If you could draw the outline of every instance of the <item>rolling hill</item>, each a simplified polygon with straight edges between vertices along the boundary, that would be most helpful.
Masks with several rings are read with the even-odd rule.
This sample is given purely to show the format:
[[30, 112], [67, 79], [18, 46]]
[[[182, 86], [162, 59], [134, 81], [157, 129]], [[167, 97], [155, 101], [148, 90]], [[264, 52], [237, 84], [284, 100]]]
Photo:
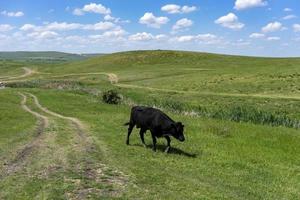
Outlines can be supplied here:
[[[300, 194], [299, 158], [300, 148], [300, 58], [261, 58], [210, 54], [206, 53], [158, 50], [160, 51], [138, 51], [115, 53], [66, 63], [33, 63], [28, 61], [4, 60], [0, 62], [0, 80], [8, 86], [0, 91], [0, 199], [184, 199], [297, 199]], [[130, 146], [125, 145], [127, 130], [122, 124], [128, 121], [131, 106], [136, 104], [152, 106], [160, 108], [176, 121], [181, 121], [185, 126], [186, 141], [181, 143], [172, 138], [170, 154], [163, 153], [166, 141], [159, 138], [157, 152], [151, 152], [152, 141], [148, 132], [145, 136], [148, 148], [144, 148], [141, 144], [137, 130], [131, 135]], [[105, 104], [102, 100], [103, 93], [112, 89], [122, 95], [122, 103], [118, 105]]]

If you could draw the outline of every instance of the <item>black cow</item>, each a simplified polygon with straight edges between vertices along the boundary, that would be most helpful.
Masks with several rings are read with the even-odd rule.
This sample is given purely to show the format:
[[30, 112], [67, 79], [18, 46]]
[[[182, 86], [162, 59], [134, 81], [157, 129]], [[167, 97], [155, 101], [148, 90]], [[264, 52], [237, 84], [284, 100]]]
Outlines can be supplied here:
[[127, 137], [126, 144], [129, 145], [129, 138], [133, 128], [135, 126], [140, 129], [140, 137], [143, 144], [146, 147], [144, 139], [144, 135], [148, 129], [150, 130], [153, 142], [153, 151], [156, 151], [156, 138], [165, 137], [167, 141], [167, 147], [165, 152], [168, 152], [170, 148], [170, 141], [171, 143], [170, 135], [182, 142], [186, 139], [185, 138], [183, 132], [184, 125], [180, 122], [175, 122], [163, 112], [155, 108], [139, 106], [134, 106], [131, 111], [130, 121], [123, 125], [129, 125], [128, 129], [128, 133]]

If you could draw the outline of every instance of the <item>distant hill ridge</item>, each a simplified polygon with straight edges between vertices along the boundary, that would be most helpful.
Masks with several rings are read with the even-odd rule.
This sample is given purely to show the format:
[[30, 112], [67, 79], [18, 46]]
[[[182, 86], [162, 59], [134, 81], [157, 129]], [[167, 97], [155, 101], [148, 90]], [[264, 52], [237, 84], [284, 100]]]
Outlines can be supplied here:
[[13, 51], [9, 52], [0, 52], [0, 60], [4, 60], [4, 59], [8, 60], [27, 61], [38, 61], [59, 62], [76, 61], [83, 60], [91, 57], [104, 55], [102, 54], [78, 54], [68, 53], [53, 51]]

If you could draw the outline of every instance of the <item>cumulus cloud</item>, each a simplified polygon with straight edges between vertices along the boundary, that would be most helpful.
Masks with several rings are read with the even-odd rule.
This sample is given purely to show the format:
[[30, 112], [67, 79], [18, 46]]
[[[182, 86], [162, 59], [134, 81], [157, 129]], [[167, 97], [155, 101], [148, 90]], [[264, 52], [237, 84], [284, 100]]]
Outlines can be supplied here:
[[220, 38], [215, 35], [211, 34], [208, 33], [208, 34], [189, 35], [185, 35], [177, 37], [172, 38], [171, 41], [180, 42], [182, 43], [187, 42], [197, 42], [207, 44], [219, 43], [221, 40]]
[[294, 24], [293, 26], [294, 32], [300, 32], [300, 24]]
[[168, 4], [166, 5], [162, 7], [161, 6], [161, 10], [170, 14], [178, 14], [189, 13], [197, 10], [197, 7], [195, 6], [186, 6], [188, 5], [181, 6], [174, 4]]
[[168, 23], [169, 21], [170, 20], [166, 17], [157, 17], [153, 15], [153, 13], [148, 12], [144, 14], [144, 16], [139, 19], [139, 23], [144, 24], [150, 27], [155, 28], [159, 28], [163, 25]]
[[283, 25], [279, 22], [273, 22], [268, 24], [262, 28], [262, 32], [266, 33], [270, 32], [274, 32], [277, 31], [282, 30], [284, 29]]
[[130, 21], [128, 20], [122, 20], [119, 18], [114, 17], [108, 14], [109, 15], [105, 15], [104, 18], [105, 21], [113, 21], [115, 23], [130, 23]]
[[84, 15], [85, 12], [100, 14], [105, 14], [103, 15], [111, 14], [111, 12], [110, 8], [107, 8], [101, 4], [91, 3], [90, 4], [84, 5], [83, 8], [76, 8], [73, 10], [73, 14], [79, 16]]
[[267, 40], [270, 41], [276, 41], [280, 40], [280, 37], [268, 37]]
[[184, 18], [179, 20], [178, 20], [172, 28], [173, 30], [177, 30], [187, 28], [193, 25], [193, 21], [186, 18]]
[[43, 31], [41, 32], [37, 32], [29, 33], [28, 36], [36, 39], [52, 39], [56, 37], [57, 35], [58, 37], [58, 33], [51, 31]]
[[232, 30], [237, 30], [242, 29], [245, 25], [243, 23], [239, 22], [239, 20], [237, 16], [233, 13], [230, 13], [226, 15], [219, 18], [220, 19], [215, 20], [215, 23], [227, 28], [234, 29]]
[[259, 33], [252, 33], [249, 37], [254, 39], [258, 39], [266, 37], [265, 36], [265, 34]]
[[157, 40], [161, 40], [166, 38], [167, 36], [163, 34], [156, 35], [150, 34], [152, 33], [143, 32], [141, 33], [137, 33], [129, 36], [128, 39], [130, 41], [144, 41]]
[[267, 1], [263, 0], [236, 0], [234, 8], [237, 10], [242, 10], [255, 7], [259, 7], [266, 6], [268, 4]]
[[0, 32], [6, 32], [14, 29], [14, 27], [8, 24], [0, 24]]
[[57, 22], [54, 22], [46, 24], [43, 26], [38, 26], [31, 24], [25, 24], [19, 29], [22, 31], [33, 31], [37, 32], [48, 31], [62, 31], [79, 30], [77, 29], [86, 30], [99, 30], [103, 31], [111, 29], [118, 28], [114, 23], [110, 22], [100, 22], [93, 24], [86, 24], [72, 23], [60, 22], [62, 23]]
[[155, 37], [150, 33], [143, 32], [141, 33], [137, 33], [133, 35], [129, 36], [129, 40], [134, 41], [148, 41], [153, 39]]
[[283, 20], [287, 20], [297, 18], [297, 16], [295, 15], [288, 15], [282, 18]]
[[2, 15], [10, 17], [20, 17], [24, 16], [24, 13], [21, 11], [13, 12], [9, 12], [5, 10], [1, 12], [1, 16]]

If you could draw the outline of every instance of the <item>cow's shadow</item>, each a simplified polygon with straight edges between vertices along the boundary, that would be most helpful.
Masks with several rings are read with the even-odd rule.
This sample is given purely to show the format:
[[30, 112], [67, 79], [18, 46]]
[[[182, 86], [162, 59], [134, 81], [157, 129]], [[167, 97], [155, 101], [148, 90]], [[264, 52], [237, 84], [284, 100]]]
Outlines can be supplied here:
[[[168, 153], [169, 154], [175, 154], [184, 156], [192, 158], [196, 158], [197, 156], [197, 154], [189, 153], [175, 147], [172, 147], [172, 145]], [[156, 145], [157, 151], [164, 152], [166, 148], [166, 146], [164, 145], [158, 144]], [[132, 144], [132, 146], [136, 146], [146, 148], [143, 145], [139, 144]], [[151, 148], [152, 150], [153, 145], [146, 145], [147, 148]]]

